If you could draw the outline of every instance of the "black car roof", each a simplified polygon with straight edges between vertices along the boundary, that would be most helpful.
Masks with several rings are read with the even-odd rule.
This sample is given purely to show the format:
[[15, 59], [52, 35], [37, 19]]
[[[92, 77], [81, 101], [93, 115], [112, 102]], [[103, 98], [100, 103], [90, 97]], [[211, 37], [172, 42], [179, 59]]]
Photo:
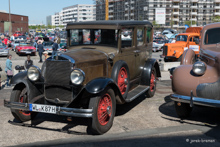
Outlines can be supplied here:
[[148, 25], [152, 27], [154, 26], [148, 21], [136, 21], [120, 20], [102, 20], [100, 21], [94, 21], [80, 22], [76, 22], [68, 23], [67, 25], [67, 29], [71, 27], [69, 26], [74, 26], [78, 25], [79, 27], [79, 25], [92, 26], [97, 25], [95, 26], [99, 25], [114, 26], [118, 27], [121, 26], [129, 26], [144, 25]]

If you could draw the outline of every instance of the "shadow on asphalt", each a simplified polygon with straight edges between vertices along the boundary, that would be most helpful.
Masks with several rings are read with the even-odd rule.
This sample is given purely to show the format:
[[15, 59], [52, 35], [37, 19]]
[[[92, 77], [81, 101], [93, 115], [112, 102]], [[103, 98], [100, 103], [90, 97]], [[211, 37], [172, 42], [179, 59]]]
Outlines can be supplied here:
[[[163, 114], [169, 117], [161, 117], [170, 121], [175, 121], [183, 124], [187, 124], [201, 126], [207, 126], [211, 128], [210, 131], [206, 132], [203, 132], [208, 136], [213, 137], [219, 141], [220, 141], [220, 135], [219, 137], [220, 127], [220, 109], [208, 107], [200, 106], [194, 106], [192, 111], [190, 117], [186, 119], [180, 119], [177, 115], [175, 109], [174, 102], [170, 99], [169, 95], [165, 97], [164, 98], [165, 103], [164, 103], [159, 107], [159, 111]], [[171, 117], [175, 118], [174, 119], [170, 118]], [[198, 124], [199, 123], [201, 124]]]

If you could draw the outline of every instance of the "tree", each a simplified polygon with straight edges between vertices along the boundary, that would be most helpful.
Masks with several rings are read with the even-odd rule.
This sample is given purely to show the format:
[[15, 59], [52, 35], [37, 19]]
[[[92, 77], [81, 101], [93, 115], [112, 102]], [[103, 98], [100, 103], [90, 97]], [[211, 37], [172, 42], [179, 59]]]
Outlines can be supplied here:
[[214, 16], [212, 19], [213, 22], [220, 22], [220, 16]]
[[[191, 27], [191, 21], [185, 21], [185, 25], [186, 24]], [[196, 21], [192, 21], [192, 25], [195, 25], [196, 23]]]

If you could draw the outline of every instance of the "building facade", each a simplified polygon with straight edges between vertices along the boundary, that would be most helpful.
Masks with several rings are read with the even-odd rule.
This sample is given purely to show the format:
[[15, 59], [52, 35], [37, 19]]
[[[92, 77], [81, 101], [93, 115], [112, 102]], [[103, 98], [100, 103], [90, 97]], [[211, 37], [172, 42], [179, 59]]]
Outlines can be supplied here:
[[11, 30], [12, 34], [13, 33], [16, 31], [20, 31], [24, 33], [24, 32], [28, 32], [28, 16], [13, 14], [11, 14], [11, 22], [10, 22], [9, 17], [9, 13], [1, 12], [0, 13], [0, 33], [9, 32], [10, 24], [11, 24], [12, 29]]
[[91, 4], [79, 4], [75, 5], [63, 8], [61, 12], [58, 12], [53, 15], [47, 17], [47, 19], [51, 19], [46, 21], [49, 22], [48, 24], [56, 26], [62, 25], [63, 26], [67, 25], [67, 23], [72, 22], [88, 21], [92, 21], [96, 20], [96, 12], [95, 5]]
[[[165, 19], [165, 24], [160, 25], [160, 27], [168, 28], [172, 27], [177, 29], [184, 28], [187, 21], [191, 23], [193, 27], [194, 26], [203, 26], [212, 22], [213, 17], [220, 16], [220, 0], [109, 0], [108, 5], [108, 19], [111, 20], [147, 20], [151, 22], [155, 22], [156, 10], [158, 8], [165, 8], [166, 12]], [[105, 20], [105, 12], [106, 0], [95, 0], [96, 4], [96, 20]]]

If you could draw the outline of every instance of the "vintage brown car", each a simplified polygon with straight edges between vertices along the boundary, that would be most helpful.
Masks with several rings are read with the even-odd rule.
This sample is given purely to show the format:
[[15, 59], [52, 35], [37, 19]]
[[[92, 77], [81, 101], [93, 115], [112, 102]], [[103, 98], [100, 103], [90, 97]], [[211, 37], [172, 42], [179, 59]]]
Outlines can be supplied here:
[[156, 79], [161, 76], [158, 62], [151, 57], [152, 53], [153, 33], [153, 27], [151, 23], [147, 21], [96, 21], [92, 22], [84, 22], [72, 23], [67, 25], [67, 44], [68, 52], [64, 53], [60, 53], [56, 56], [48, 58], [43, 64], [41, 69], [35, 66], [30, 67], [27, 72], [17, 74], [11, 81], [15, 86], [12, 92], [10, 101], [5, 101], [5, 106], [10, 107], [13, 115], [17, 120], [23, 121], [27, 121], [34, 117], [37, 112], [49, 113], [71, 117], [84, 117], [89, 118], [90, 122], [89, 128], [93, 134], [102, 134], [108, 131], [112, 125], [116, 110], [116, 104], [122, 104], [132, 101], [142, 94], [146, 94], [149, 98], [154, 95], [156, 88]]
[[219, 38], [220, 30], [220, 23], [216, 23], [214, 24], [210, 24], [206, 26], [202, 29], [201, 35], [200, 46], [200, 56], [198, 60], [195, 60], [195, 54], [193, 50], [189, 49], [184, 52], [183, 57], [181, 61], [181, 65], [175, 69], [171, 70], [172, 76], [172, 89], [175, 94], [171, 94], [171, 99], [175, 101], [175, 106], [177, 114], [180, 118], [185, 118], [189, 116], [191, 112], [194, 105], [199, 105], [211, 107], [220, 107], [220, 77], [219, 79], [220, 71], [220, 36]]

